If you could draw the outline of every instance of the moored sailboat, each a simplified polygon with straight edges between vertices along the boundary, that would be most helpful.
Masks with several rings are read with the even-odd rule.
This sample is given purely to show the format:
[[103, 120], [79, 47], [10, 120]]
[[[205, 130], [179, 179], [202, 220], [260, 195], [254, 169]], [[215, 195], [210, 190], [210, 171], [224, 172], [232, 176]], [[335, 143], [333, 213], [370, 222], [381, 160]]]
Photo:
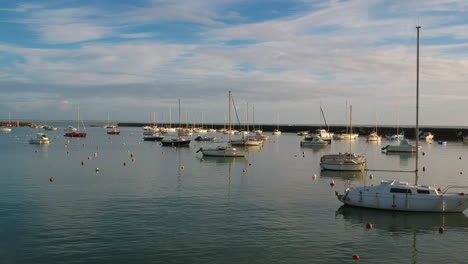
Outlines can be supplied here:
[[[237, 149], [233, 147], [232, 148], [231, 133], [229, 133], [229, 138], [227, 146], [219, 146], [215, 148], [208, 148], [206, 149], [200, 148], [197, 152], [201, 151], [204, 156], [225, 157], [245, 157], [246, 153], [244, 150]], [[229, 97], [228, 95], [229, 105], [229, 116], [228, 129], [230, 132], [231, 128], [231, 91], [229, 91]]]
[[[346, 186], [345, 193], [341, 195], [336, 192], [337, 199], [347, 205], [377, 209], [419, 212], [462, 212], [468, 208], [468, 195], [461, 193], [449, 193], [452, 189], [467, 188], [463, 186], [448, 186], [443, 190], [438, 188], [426, 185], [418, 185], [418, 169], [419, 155], [416, 155], [415, 162], [415, 184], [410, 184], [407, 182], [401, 182], [394, 180], [382, 181], [380, 185], [357, 187]], [[418, 135], [419, 129], [419, 37], [420, 25], [417, 28], [417, 49], [416, 94], [416, 126], [415, 130], [416, 144], [416, 149], [419, 149], [419, 139]]]

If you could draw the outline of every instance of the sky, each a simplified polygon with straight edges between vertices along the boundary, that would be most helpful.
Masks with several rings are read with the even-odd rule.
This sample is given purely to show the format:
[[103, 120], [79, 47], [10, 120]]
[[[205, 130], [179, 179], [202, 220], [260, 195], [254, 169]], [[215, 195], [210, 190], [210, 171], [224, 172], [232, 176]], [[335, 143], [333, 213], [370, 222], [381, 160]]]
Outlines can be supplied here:
[[154, 111], [157, 122], [167, 121], [171, 111], [173, 123], [178, 120], [177, 99], [181, 99], [182, 121], [188, 116], [190, 122], [223, 123], [228, 109], [227, 93], [231, 90], [239, 115], [245, 119], [248, 102], [250, 122], [255, 117], [255, 123], [320, 124], [320, 104], [329, 124], [344, 124], [346, 119], [346, 105], [352, 105], [353, 124], [410, 125], [415, 124], [416, 78], [416, 26], [421, 25], [420, 68], [420, 121], [421, 125], [466, 126], [468, 122], [468, 1], [440, 0], [391, 1], [371, 0], [289, 0], [104, 0], [98, 1], [80, 0], [46, 1], [0, 1], [0, 119], [7, 119], [10, 111], [12, 119], [64, 120], [76, 118], [78, 107], [84, 120], [106, 120], [109, 112], [112, 120], [149, 122]]

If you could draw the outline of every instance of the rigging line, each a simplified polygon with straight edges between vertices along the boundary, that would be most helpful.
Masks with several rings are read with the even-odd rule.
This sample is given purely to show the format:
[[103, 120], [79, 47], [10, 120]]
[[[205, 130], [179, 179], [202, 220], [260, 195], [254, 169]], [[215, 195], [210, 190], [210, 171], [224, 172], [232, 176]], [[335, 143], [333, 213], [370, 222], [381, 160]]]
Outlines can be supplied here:
[[234, 99], [232, 96], [231, 98], [233, 105], [236, 116], [238, 123], [240, 129], [241, 127], [241, 125], [237, 110], [235, 104]]

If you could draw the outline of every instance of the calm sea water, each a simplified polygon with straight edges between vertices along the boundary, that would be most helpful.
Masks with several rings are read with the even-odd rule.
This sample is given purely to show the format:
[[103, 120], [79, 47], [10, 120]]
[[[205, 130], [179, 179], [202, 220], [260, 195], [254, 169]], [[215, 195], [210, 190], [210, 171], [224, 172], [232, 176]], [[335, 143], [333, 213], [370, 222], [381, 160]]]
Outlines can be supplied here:
[[[377, 184], [382, 180], [392, 178], [413, 182], [415, 176], [409, 173], [369, 172], [365, 176], [358, 173], [325, 173], [320, 171], [319, 158], [324, 154], [350, 150], [365, 155], [368, 160], [368, 168], [412, 170], [414, 166], [414, 155], [390, 155], [381, 153], [380, 148], [388, 143], [368, 144], [363, 137], [354, 143], [334, 141], [329, 147], [300, 149], [299, 144], [301, 138], [293, 134], [274, 136], [261, 148], [251, 148], [247, 159], [201, 158], [201, 153], [195, 153], [200, 147], [210, 144], [193, 142], [190, 148], [166, 148], [151, 142], [141, 142], [142, 136], [141, 129], [123, 127], [121, 136], [108, 136], [103, 128], [89, 128], [87, 139], [69, 139], [63, 137], [63, 131], [46, 131], [53, 142], [50, 146], [29, 145], [27, 140], [40, 130], [16, 127], [12, 133], [0, 134], [2, 170], [0, 182], [0, 263], [352, 263], [352, 254], [359, 254], [361, 263], [467, 263], [466, 240], [468, 233], [468, 218], [465, 214], [432, 214], [389, 212], [342, 207], [333, 192], [343, 190], [345, 181], [350, 180], [356, 185]], [[422, 165], [427, 170], [421, 173], [420, 184], [435, 184], [443, 187], [450, 184], [468, 185], [468, 146], [455, 142], [448, 142], [447, 146], [423, 143]], [[368, 230], [364, 227], [367, 222], [374, 222], [374, 229]], [[437, 229], [445, 225], [446, 232], [440, 235]], [[220, 140], [226, 140], [225, 136], [217, 134]], [[336, 183], [334, 188], [329, 187], [332, 180]]]

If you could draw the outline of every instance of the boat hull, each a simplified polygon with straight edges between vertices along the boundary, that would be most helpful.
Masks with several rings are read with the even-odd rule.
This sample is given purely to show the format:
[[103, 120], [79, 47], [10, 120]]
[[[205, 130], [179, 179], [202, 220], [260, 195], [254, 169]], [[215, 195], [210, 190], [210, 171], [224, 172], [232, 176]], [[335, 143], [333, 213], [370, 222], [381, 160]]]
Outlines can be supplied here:
[[188, 147], [190, 144], [191, 140], [181, 140], [173, 141], [175, 140], [166, 141], [162, 140], [164, 141], [161, 141], [162, 146], [177, 147]]
[[35, 144], [46, 145], [50, 144], [50, 141], [48, 140], [36, 140], [32, 139], [28, 142], [31, 144]]
[[415, 195], [407, 194], [400, 194], [386, 195], [373, 193], [369, 195], [356, 193], [350, 194], [342, 196], [340, 201], [346, 205], [360, 207], [384, 210], [401, 211], [424, 212], [462, 212], [468, 208], [468, 196], [464, 195], [441, 195], [433, 197], [412, 197]]
[[70, 132], [68, 133], [67, 133], [63, 136], [68, 137], [78, 137], [83, 138], [87, 136], [87, 133], [75, 132]]
[[[395, 145], [397, 146], [389, 145], [384, 149], [388, 152], [402, 152], [409, 153], [416, 152], [416, 146], [403, 146]], [[418, 149], [421, 150], [421, 146], [420, 145]]]
[[224, 150], [214, 149], [203, 149], [202, 152], [204, 156], [219, 157], [245, 157], [246, 154], [245, 151], [239, 150], [232, 150], [228, 149]]
[[164, 136], [147, 136], [149, 137], [144, 137], [144, 141], [160, 141], [164, 139]]
[[263, 142], [264, 141], [258, 140], [233, 140], [232, 142], [231, 140], [231, 145], [236, 146], [261, 146]]
[[323, 170], [342, 171], [361, 171], [365, 169], [366, 167], [366, 163], [358, 163], [354, 164], [348, 163], [330, 163], [322, 162], [320, 165]]

